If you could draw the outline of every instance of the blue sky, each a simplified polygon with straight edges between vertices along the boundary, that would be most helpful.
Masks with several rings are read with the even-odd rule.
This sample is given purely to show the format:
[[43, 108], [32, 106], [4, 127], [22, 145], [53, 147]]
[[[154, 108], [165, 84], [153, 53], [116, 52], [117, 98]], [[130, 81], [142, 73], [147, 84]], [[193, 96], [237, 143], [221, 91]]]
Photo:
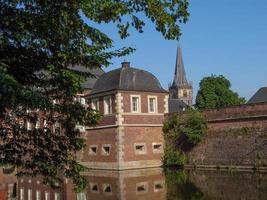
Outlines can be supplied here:
[[[183, 58], [186, 70], [188, 80], [193, 82], [194, 92], [194, 96], [196, 95], [198, 88], [199, 81], [204, 77], [212, 74], [219, 75], [223, 75], [231, 81], [233, 90], [248, 99], [254, 94], [259, 87], [267, 86], [267, 0], [189, 0], [190, 4], [190, 18], [187, 24], [181, 26], [183, 34], [180, 40], [183, 53]], [[169, 84], [173, 79], [177, 42], [165, 40], [154, 28], [153, 24], [146, 20], [146, 26], [144, 34], [140, 34], [135, 31], [131, 31], [131, 36], [125, 40], [120, 40], [117, 34], [116, 29], [112, 26], [102, 26], [101, 29], [110, 35], [117, 47], [126, 46], [134, 46], [137, 50], [132, 54], [124, 58], [116, 59], [112, 60], [113, 64], [104, 71], [108, 71], [118, 67], [123, 60], [130, 61], [132, 66], [138, 68], [150, 71], [158, 78], [164, 88], [167, 89]]]

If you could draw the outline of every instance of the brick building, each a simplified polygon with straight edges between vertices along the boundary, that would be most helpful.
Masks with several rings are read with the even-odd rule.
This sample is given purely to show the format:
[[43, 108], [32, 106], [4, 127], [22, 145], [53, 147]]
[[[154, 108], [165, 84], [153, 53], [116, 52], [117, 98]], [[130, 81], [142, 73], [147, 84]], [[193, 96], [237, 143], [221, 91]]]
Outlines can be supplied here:
[[115, 170], [161, 166], [163, 154], [163, 141], [162, 128], [165, 114], [171, 112], [176, 112], [181, 111], [192, 105], [192, 86], [188, 84], [182, 59], [181, 49], [178, 45], [174, 79], [169, 92], [163, 89], [157, 78], [149, 72], [139, 69], [133, 68], [129, 62], [123, 62], [121, 67], [101, 75], [97, 80], [91, 81], [92, 90], [87, 90], [86, 95], [80, 95], [80, 97], [85, 98], [87, 106], [92, 108], [98, 110], [103, 117], [97, 127], [91, 127], [82, 129], [86, 140], [86, 147], [78, 156], [79, 161], [84, 165], [90, 168], [107, 169], [117, 169]]
[[101, 113], [103, 117], [97, 127], [93, 127], [87, 128], [84, 134], [87, 146], [79, 156], [80, 161], [86, 166], [93, 168], [110, 169], [125, 169], [134, 168], [153, 167], [161, 165], [161, 159], [163, 155], [163, 145], [162, 126], [164, 118], [164, 114], [168, 112], [168, 92], [162, 88], [156, 77], [149, 72], [131, 67], [129, 62], [123, 62], [121, 67], [112, 71], [103, 74], [96, 82], [91, 93], [86, 96], [87, 104]]

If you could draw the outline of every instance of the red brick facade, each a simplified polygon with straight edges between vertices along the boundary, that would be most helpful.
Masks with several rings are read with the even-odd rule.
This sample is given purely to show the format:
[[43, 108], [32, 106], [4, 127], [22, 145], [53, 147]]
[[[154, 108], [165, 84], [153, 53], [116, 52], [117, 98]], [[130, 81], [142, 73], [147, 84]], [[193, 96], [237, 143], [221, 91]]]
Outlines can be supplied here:
[[[165, 113], [167, 113], [168, 93], [139, 92], [135, 91], [123, 91], [116, 90], [87, 96], [87, 101], [89, 106], [92, 106], [92, 101], [98, 101], [98, 107], [99, 111], [103, 116], [97, 127], [88, 128], [84, 134], [87, 146], [79, 156], [80, 161], [85, 165], [92, 168], [111, 169], [124, 169], [160, 166], [163, 155], [163, 142], [162, 127]], [[112, 103], [112, 114], [104, 114], [104, 99], [107, 97], [111, 97]], [[138, 97], [138, 112], [133, 111], [133, 97]], [[108, 155], [103, 152], [103, 145], [109, 145], [109, 151]], [[153, 99], [153, 105], [155, 105], [154, 112], [150, 112], [151, 106], [149, 103], [151, 98]], [[92, 151], [97, 151], [93, 153]]]

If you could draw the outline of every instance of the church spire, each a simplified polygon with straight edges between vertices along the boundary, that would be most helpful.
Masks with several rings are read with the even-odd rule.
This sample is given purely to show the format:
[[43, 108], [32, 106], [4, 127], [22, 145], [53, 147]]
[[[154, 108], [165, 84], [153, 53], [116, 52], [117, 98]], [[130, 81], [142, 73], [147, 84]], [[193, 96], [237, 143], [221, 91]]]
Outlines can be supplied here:
[[186, 80], [186, 75], [183, 62], [182, 55], [181, 47], [180, 46], [178, 41], [177, 51], [176, 60], [175, 70], [175, 74], [173, 82], [173, 86], [183, 86], [188, 85], [187, 78]]
[[172, 84], [169, 88], [169, 95], [171, 99], [175, 99], [183, 101], [183, 102], [189, 106], [192, 106], [192, 85], [187, 81], [186, 76], [185, 70], [182, 57], [182, 52], [180, 46], [178, 42], [177, 50], [176, 61], [175, 70], [175, 74], [174, 79]]

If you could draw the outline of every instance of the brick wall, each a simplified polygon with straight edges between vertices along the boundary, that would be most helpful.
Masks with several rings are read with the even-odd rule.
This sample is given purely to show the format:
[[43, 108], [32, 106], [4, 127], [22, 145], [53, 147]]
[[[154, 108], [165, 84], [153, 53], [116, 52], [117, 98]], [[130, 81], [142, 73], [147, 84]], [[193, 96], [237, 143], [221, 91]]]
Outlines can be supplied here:
[[219, 109], [214, 109], [204, 110], [203, 113], [208, 122], [208, 131], [205, 139], [188, 153], [188, 160], [189, 164], [206, 165], [243, 165], [252, 166], [256, 165], [261, 166], [267, 166], [267, 103], [262, 103], [258, 104], [252, 104], [230, 107]]

